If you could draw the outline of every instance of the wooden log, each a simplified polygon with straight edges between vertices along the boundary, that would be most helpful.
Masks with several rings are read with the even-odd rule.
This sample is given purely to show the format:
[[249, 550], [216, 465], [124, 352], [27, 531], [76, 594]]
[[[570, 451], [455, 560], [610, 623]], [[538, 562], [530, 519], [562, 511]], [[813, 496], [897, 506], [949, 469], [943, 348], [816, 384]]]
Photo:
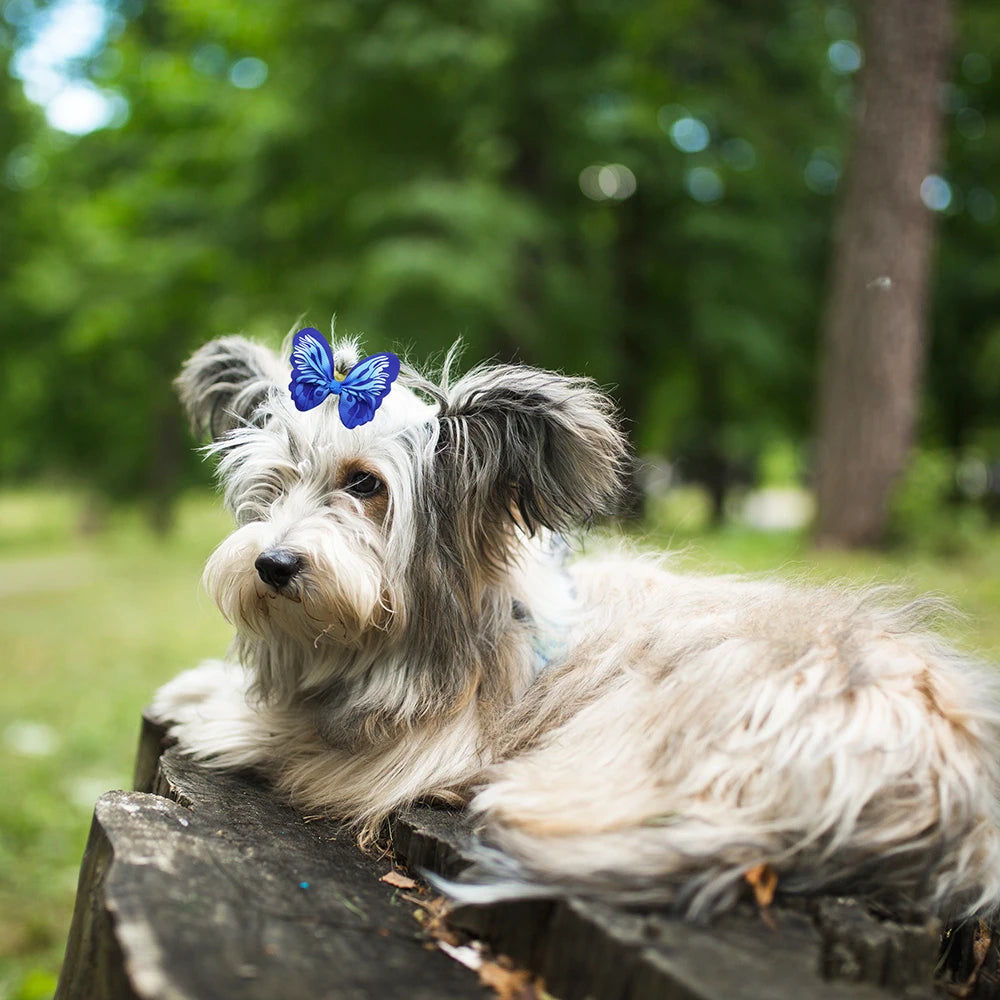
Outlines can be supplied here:
[[[941, 933], [940, 923], [918, 910], [894, 916], [873, 901], [835, 897], [777, 900], [764, 919], [755, 905], [747, 901], [708, 926], [693, 925], [655, 911], [631, 911], [577, 899], [520, 902], [458, 908], [449, 916], [450, 923], [542, 974], [548, 990], [564, 1000], [587, 997], [604, 998], [687, 997], [714, 1000], [739, 996], [748, 1000], [808, 997], [818, 1000], [883, 998], [889, 995], [940, 996], [935, 980]], [[393, 849], [399, 861], [453, 878], [466, 863], [461, 857], [470, 837], [452, 813], [422, 807], [399, 815], [393, 825]], [[965, 981], [969, 963], [955, 978]], [[989, 987], [989, 973], [980, 985]]]
[[[220, 998], [477, 997], [486, 995], [473, 974], [434, 949], [414, 918], [415, 907], [378, 878], [391, 868], [389, 859], [361, 852], [349, 830], [331, 821], [307, 822], [251, 776], [215, 773], [162, 748], [162, 731], [146, 721], [136, 765], [137, 792], [112, 792], [100, 798], [81, 871], [77, 905], [56, 1000], [129, 1000], [137, 998]], [[643, 1000], [666, 997], [694, 1000], [755, 1000], [808, 997], [817, 1000], [856, 1000], [956, 996], [977, 1000], [999, 997], [1000, 941], [986, 925], [947, 929], [944, 954], [939, 962], [940, 926], [921, 912], [891, 913], [870, 899], [826, 897], [803, 900], [778, 898], [765, 919], [750, 900], [708, 926], [695, 926], [654, 911], [616, 908], [580, 899], [536, 900], [454, 909], [448, 923], [461, 933], [483, 941], [543, 978], [548, 993], [564, 1000]], [[392, 850], [400, 864], [454, 878], [468, 863], [469, 834], [460, 813], [422, 806], [402, 813], [390, 824]]]
[[[57, 996], [60, 1000], [182, 1000], [361, 998], [480, 998], [488, 995], [475, 975], [431, 946], [400, 890], [378, 880], [392, 867], [390, 859], [360, 852], [352, 832], [331, 821], [306, 822], [250, 776], [224, 774], [199, 767], [168, 750], [145, 779], [156, 792], [110, 792], [99, 799], [82, 868], [75, 912]], [[146, 727], [144, 751], [155, 729]]]

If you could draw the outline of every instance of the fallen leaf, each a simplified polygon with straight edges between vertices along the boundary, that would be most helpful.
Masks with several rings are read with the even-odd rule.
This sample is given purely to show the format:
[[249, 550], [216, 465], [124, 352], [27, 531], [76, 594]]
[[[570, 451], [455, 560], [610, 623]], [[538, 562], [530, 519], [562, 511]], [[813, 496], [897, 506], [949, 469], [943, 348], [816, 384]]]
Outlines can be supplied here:
[[412, 878], [392, 869], [381, 877], [380, 881], [384, 882], [392, 886], [403, 889], [412, 889], [417, 888], [418, 883]]
[[442, 896], [435, 899], [417, 901], [422, 908], [417, 915], [436, 944], [437, 948], [462, 965], [478, 973], [481, 984], [492, 990], [498, 1000], [555, 1000], [546, 991], [541, 977], [535, 977], [526, 969], [516, 968], [511, 960], [505, 956], [492, 958], [487, 947], [483, 942], [461, 938], [444, 923], [448, 910], [448, 903]]
[[450, 944], [456, 946], [460, 944], [459, 936], [447, 925], [446, 921], [449, 905], [448, 901], [442, 896], [430, 898], [423, 898], [403, 893], [400, 898], [415, 905], [414, 918], [423, 925], [424, 932], [436, 941], [445, 940]]
[[744, 879], [752, 887], [757, 904], [760, 908], [765, 909], [772, 904], [778, 883], [778, 877], [776, 871], [769, 865], [763, 863], [754, 866], [744, 872]]
[[537, 996], [532, 979], [531, 973], [523, 969], [510, 968], [500, 962], [484, 961], [478, 972], [481, 984], [495, 991], [499, 1000], [533, 1000]]
[[949, 987], [948, 991], [951, 996], [964, 999], [970, 996], [977, 984], [979, 976], [989, 952], [992, 941], [992, 936], [988, 925], [985, 921], [979, 920], [973, 934], [972, 951], [975, 962], [973, 969], [964, 983], [957, 984]]

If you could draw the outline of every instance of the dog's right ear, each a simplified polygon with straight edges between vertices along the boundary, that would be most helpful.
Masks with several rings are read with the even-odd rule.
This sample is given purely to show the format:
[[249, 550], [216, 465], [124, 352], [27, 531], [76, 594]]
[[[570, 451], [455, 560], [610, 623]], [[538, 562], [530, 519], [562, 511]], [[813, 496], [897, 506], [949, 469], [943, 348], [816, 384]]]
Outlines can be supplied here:
[[184, 365], [175, 383], [180, 398], [195, 434], [215, 441], [232, 429], [252, 422], [255, 413], [282, 377], [283, 370], [277, 357], [270, 349], [239, 336], [228, 336], [210, 342], [198, 349]]
[[502, 564], [507, 557], [513, 524], [530, 536], [540, 528], [563, 533], [619, 509], [630, 452], [610, 399], [592, 381], [514, 364], [475, 368], [451, 386], [446, 381], [436, 393], [440, 405], [435, 456], [437, 495], [434, 501], [436, 509], [447, 511], [446, 522], [455, 526], [456, 535], [450, 547], [470, 561], [492, 565]]

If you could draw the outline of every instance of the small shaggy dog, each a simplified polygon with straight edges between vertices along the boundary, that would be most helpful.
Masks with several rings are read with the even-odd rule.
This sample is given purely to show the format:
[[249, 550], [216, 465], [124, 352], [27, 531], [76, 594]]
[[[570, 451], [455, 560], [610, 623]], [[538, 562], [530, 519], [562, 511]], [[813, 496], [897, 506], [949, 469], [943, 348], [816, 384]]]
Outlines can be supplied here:
[[[608, 399], [589, 381], [519, 366], [481, 367], [456, 380], [430, 380], [407, 368], [359, 426], [348, 425], [347, 394], [303, 412], [288, 390], [288, 362], [245, 338], [226, 337], [197, 350], [177, 381], [194, 428], [209, 436], [236, 530], [209, 559], [207, 588], [238, 632], [231, 662], [212, 661], [181, 675], [159, 691], [153, 707], [186, 752], [216, 768], [257, 768], [301, 809], [349, 819], [370, 835], [393, 811], [422, 798], [469, 805], [482, 844], [474, 884], [452, 887], [467, 900], [579, 891], [611, 900], [664, 903], [694, 918], [732, 904], [750, 867], [769, 864], [785, 891], [883, 889], [949, 914], [991, 911], [1000, 901], [1000, 718], [995, 679], [923, 628], [932, 603], [890, 608], [880, 593], [673, 574], [658, 559], [619, 552], [570, 561], [561, 535], [616, 507], [629, 454]], [[355, 344], [336, 348], [337, 380], [358, 364]]]

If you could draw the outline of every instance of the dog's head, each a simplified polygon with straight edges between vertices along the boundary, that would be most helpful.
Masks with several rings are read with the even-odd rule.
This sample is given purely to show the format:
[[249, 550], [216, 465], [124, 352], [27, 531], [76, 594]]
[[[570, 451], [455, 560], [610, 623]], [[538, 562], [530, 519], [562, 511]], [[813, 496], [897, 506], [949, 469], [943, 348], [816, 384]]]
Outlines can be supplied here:
[[[263, 686], [283, 686], [282, 671], [297, 663], [295, 685], [320, 685], [338, 673], [363, 673], [387, 648], [406, 648], [410, 661], [426, 660], [428, 672], [447, 675], [447, 661], [475, 655], [468, 645], [483, 636], [479, 618], [502, 613], [504, 580], [526, 539], [541, 529], [564, 532], [616, 507], [627, 450], [608, 399], [589, 381], [519, 366], [480, 367], [452, 383], [447, 373], [433, 381], [406, 367], [370, 423], [350, 430], [343, 426], [332, 398], [304, 414], [294, 407], [288, 391], [288, 363], [268, 349], [237, 336], [207, 343], [186, 364], [176, 384], [194, 429], [211, 439], [226, 499], [239, 527], [212, 555], [205, 573], [210, 592], [246, 642], [256, 645]], [[340, 345], [337, 360], [357, 361], [354, 345]]]

